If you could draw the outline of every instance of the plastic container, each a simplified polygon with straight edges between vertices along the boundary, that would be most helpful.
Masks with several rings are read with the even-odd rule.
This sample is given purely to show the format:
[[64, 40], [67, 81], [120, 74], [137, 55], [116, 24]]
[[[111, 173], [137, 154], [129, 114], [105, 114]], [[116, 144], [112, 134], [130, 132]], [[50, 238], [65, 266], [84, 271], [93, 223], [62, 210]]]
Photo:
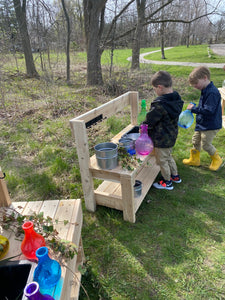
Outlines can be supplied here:
[[138, 113], [138, 117], [137, 120], [139, 125], [145, 120], [147, 111], [146, 108], [146, 101], [144, 98], [141, 102], [141, 110], [139, 114]]
[[104, 169], [113, 169], [117, 167], [118, 163], [118, 147], [116, 144], [109, 142], [107, 143], [103, 143], [99, 144], [94, 147], [97, 161], [99, 168]]
[[36, 255], [38, 259], [38, 264], [34, 271], [34, 281], [38, 282], [40, 287], [40, 289], [47, 289], [51, 288], [55, 286], [59, 280], [61, 276], [61, 267], [59, 263], [55, 260], [51, 259], [48, 254], [48, 248], [46, 247], [41, 247], [36, 251]]
[[36, 250], [41, 247], [44, 246], [45, 246], [45, 240], [43, 236], [35, 232], [34, 228], [33, 227], [33, 222], [31, 221], [27, 221], [22, 225], [23, 231], [24, 229], [25, 236], [21, 244], [21, 250], [24, 255], [29, 259], [37, 259], [36, 254]]
[[141, 133], [140, 137], [136, 140], [135, 145], [136, 152], [141, 155], [146, 155], [150, 154], [153, 150], [154, 146], [152, 141], [150, 137], [148, 135], [148, 130], [147, 132], [148, 126], [147, 124], [142, 124], [140, 125]]
[[137, 198], [135, 197], [140, 197], [142, 193], [142, 182], [138, 180], [135, 180], [135, 183], [133, 187], [134, 187], [134, 197]]
[[130, 150], [134, 149], [135, 147], [134, 141], [130, 138], [122, 137], [119, 141], [119, 146], [126, 149], [127, 151]]
[[39, 286], [38, 282], [34, 282], [34, 281], [28, 284], [27, 284], [24, 290], [24, 296], [25, 296], [30, 300], [54, 300], [54, 298], [52, 296], [48, 295], [44, 295], [40, 293]]
[[[186, 110], [182, 112], [179, 117], [178, 122], [178, 126], [179, 126], [186, 129], [190, 127], [193, 123], [194, 121], [194, 117], [190, 110]], [[197, 104], [191, 102], [194, 106]]]
[[135, 141], [140, 137], [140, 133], [128, 133], [130, 134], [126, 134], [124, 137], [131, 139], [134, 141]]
[[134, 127], [122, 136], [122, 139], [129, 139], [133, 141], [133, 145], [135, 147], [126, 151], [131, 155], [137, 154], [136, 153], [135, 146], [135, 142], [140, 136], [139, 130], [139, 126], [136, 126]]

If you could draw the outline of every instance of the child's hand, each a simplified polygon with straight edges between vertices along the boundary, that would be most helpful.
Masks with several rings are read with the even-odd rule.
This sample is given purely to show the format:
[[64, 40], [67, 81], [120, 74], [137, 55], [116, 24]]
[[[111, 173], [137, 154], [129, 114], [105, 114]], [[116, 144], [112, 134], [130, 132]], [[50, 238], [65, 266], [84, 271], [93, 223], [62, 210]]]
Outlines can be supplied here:
[[187, 106], [188, 111], [189, 110], [191, 110], [195, 105], [191, 103]]

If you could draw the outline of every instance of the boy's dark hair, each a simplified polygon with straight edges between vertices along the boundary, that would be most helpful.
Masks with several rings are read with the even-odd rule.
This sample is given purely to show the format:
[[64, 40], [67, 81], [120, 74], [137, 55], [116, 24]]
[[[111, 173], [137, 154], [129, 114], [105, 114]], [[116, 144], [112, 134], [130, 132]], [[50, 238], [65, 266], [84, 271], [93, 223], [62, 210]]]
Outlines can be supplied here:
[[199, 79], [204, 79], [206, 75], [209, 81], [210, 79], [210, 72], [208, 68], [204, 66], [200, 66], [200, 67], [195, 68], [190, 74], [188, 78], [189, 82], [191, 85], [196, 84], [197, 84]]
[[172, 87], [172, 80], [171, 76], [168, 72], [164, 71], [158, 71], [158, 72], [154, 74], [151, 80], [151, 84], [155, 87], [158, 87], [156, 86], [161, 85], [165, 87]]

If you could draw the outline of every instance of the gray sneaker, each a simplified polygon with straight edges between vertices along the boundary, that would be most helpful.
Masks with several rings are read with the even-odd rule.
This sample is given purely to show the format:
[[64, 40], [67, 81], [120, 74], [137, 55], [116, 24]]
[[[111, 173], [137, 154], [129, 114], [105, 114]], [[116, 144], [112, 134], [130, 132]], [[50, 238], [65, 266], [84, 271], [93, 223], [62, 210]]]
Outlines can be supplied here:
[[182, 181], [179, 175], [171, 175], [171, 178], [172, 182], [179, 183], [183, 182]]
[[173, 188], [172, 180], [168, 181], [164, 180], [160, 180], [162, 181], [156, 182], [154, 183], [153, 186], [158, 189], [160, 189], [173, 190], [174, 186]]

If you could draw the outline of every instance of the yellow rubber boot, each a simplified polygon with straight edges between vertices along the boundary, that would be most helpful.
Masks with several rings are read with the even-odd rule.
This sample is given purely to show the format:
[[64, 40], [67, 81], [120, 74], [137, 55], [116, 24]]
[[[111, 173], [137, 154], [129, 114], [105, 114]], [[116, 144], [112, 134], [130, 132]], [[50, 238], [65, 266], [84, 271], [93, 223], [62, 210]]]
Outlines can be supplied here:
[[190, 158], [188, 159], [183, 159], [183, 164], [193, 166], [200, 166], [200, 151], [199, 151], [195, 149], [191, 149], [190, 152]]
[[214, 154], [214, 155], [211, 156], [212, 161], [209, 168], [210, 170], [215, 171], [219, 170], [223, 163], [223, 161], [219, 155], [217, 150]]

